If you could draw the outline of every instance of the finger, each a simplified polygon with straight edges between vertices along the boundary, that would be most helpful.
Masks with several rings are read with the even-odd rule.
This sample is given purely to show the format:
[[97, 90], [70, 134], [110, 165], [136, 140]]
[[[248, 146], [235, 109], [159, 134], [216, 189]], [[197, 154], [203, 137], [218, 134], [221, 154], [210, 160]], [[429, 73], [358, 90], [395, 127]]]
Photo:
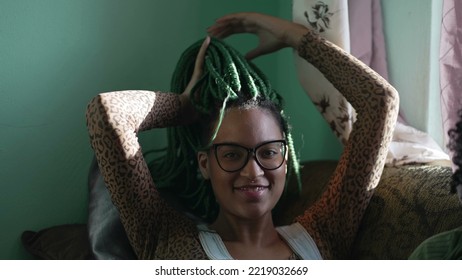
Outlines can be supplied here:
[[221, 24], [215, 24], [207, 29], [208, 34], [209, 34], [214, 37], [221, 39], [225, 38], [233, 34], [240, 33], [244, 32], [243, 31], [241, 27], [235, 25]]
[[195, 66], [194, 75], [197, 79], [201, 74], [203, 69], [203, 67], [205, 56], [206, 51], [210, 43], [210, 38], [211, 37], [207, 36], [202, 44], [200, 48], [197, 56], [195, 62]]
[[247, 60], [251, 60], [263, 54], [258, 48], [256, 48], [248, 52], [245, 56], [245, 57]]
[[218, 38], [222, 38], [220, 37], [220, 34], [222, 34], [226, 27], [222, 26], [214, 25], [207, 28], [206, 31], [210, 36]]
[[228, 37], [233, 34], [238, 33], [236, 31], [229, 27], [222, 27], [224, 28], [216, 29], [212, 30], [208, 32], [211, 36], [219, 39], [223, 39]]
[[216, 23], [223, 23], [228, 24], [232, 22], [240, 21], [242, 17], [237, 14], [230, 14], [223, 16], [215, 20]]
[[225, 38], [233, 34], [244, 33], [255, 33], [249, 26], [244, 23], [243, 19], [234, 17], [230, 15], [229, 17], [223, 18], [218, 19], [215, 23], [206, 30], [211, 36], [219, 38]]
[[215, 25], [220, 26], [227, 26], [232, 28], [235, 33], [255, 33], [257, 28], [258, 22], [251, 16], [257, 14], [251, 13], [236, 13], [238, 14], [233, 14], [226, 16], [220, 18], [215, 21]]
[[204, 40], [198, 53], [198, 55], [196, 59], [196, 63], [197, 65], [197, 61], [203, 61], [203, 60], [205, 56], [206, 51], [210, 43], [210, 36], [206, 36], [206, 38]]
[[250, 13], [234, 13], [226, 15], [225, 15], [215, 20], [216, 23], [236, 23], [241, 22], [247, 18]]

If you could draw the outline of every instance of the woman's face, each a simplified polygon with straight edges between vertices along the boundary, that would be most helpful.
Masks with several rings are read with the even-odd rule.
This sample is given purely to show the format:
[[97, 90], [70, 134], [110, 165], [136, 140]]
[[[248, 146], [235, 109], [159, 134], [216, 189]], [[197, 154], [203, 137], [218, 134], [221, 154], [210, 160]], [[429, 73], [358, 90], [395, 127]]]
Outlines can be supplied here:
[[[284, 189], [287, 169], [286, 156], [284, 157], [282, 165], [274, 170], [265, 170], [256, 162], [255, 157], [251, 154], [248, 161], [241, 170], [233, 172], [224, 171], [217, 161], [214, 148], [207, 152], [198, 153], [199, 166], [204, 177], [211, 180], [211, 184], [216, 198], [220, 206], [221, 214], [231, 215], [239, 218], [250, 219], [260, 218], [264, 215], [271, 215], [271, 211], [281, 196]], [[269, 111], [255, 108], [245, 110], [233, 108], [227, 111], [213, 144], [230, 143], [249, 148], [254, 148], [265, 142], [284, 139], [280, 127]], [[229, 157], [227, 153], [221, 158]], [[235, 156], [231, 154], [232, 159]]]

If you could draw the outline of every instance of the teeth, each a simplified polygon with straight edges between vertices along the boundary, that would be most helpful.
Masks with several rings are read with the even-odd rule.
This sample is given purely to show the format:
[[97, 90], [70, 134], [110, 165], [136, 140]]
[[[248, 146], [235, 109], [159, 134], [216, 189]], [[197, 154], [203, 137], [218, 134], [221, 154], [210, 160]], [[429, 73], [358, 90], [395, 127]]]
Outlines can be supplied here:
[[239, 190], [246, 191], [251, 191], [249, 190], [256, 191], [260, 191], [265, 189], [265, 187], [243, 187], [239, 188]]

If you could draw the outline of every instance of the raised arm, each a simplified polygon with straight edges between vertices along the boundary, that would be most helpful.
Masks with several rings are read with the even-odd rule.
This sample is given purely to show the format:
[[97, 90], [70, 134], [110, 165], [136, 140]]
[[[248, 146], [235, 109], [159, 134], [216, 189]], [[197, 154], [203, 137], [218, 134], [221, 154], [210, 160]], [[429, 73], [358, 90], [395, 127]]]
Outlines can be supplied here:
[[177, 222], [183, 217], [167, 205], [165, 201], [159, 196], [147, 165], [144, 159], [137, 135], [140, 131], [188, 123], [193, 119], [194, 113], [190, 106], [189, 97], [191, 88], [200, 77], [203, 59], [209, 40], [206, 39], [197, 58], [195, 71], [189, 85], [181, 95], [148, 91], [122, 91], [99, 94], [89, 102], [86, 114], [88, 131], [90, 136], [91, 145], [94, 150], [99, 166], [114, 203], [119, 211], [121, 220], [136, 254], [140, 258], [151, 258], [157, 244], [158, 234], [163, 229], [165, 233], [166, 222]]
[[333, 176], [329, 182], [327, 190], [322, 196], [298, 221], [304, 225], [317, 242], [319, 247], [325, 258], [343, 259], [347, 257], [352, 243], [356, 235], [360, 223], [374, 190], [380, 179], [391, 139], [399, 108], [399, 99], [396, 90], [385, 80], [367, 66], [341, 49], [311, 32], [307, 32], [301, 39], [298, 48], [298, 54], [319, 69], [324, 75], [345, 97], [354, 108], [357, 114], [357, 118]]
[[[133, 248], [139, 258], [145, 258], [143, 248], [156, 246], [155, 229], [159, 228], [160, 218], [170, 213], [162, 213], [167, 207], [158, 194], [156, 190], [137, 138], [137, 133], [144, 128], [153, 127], [162, 127], [176, 121], [179, 104], [178, 95], [141, 91], [122, 91], [101, 94], [92, 99], [87, 108], [87, 123], [91, 144], [94, 151], [101, 171], [114, 203], [119, 211], [121, 219]], [[153, 235], [149, 239], [148, 233]]]
[[216, 24], [208, 29], [212, 35], [222, 38], [238, 33], [253, 33], [259, 37], [259, 45], [246, 55], [249, 59], [287, 47], [292, 47], [302, 57], [319, 69], [328, 80], [340, 91], [356, 110], [357, 118], [336, 170], [329, 183], [328, 189], [318, 201], [297, 219], [307, 230], [315, 240], [324, 258], [345, 258], [353, 241], [364, 212], [372, 195], [372, 190], [380, 179], [398, 111], [398, 96], [396, 90], [370, 68], [335, 45], [322, 38], [302, 25], [265, 15], [253, 13], [239, 13], [225, 16], [217, 20]]

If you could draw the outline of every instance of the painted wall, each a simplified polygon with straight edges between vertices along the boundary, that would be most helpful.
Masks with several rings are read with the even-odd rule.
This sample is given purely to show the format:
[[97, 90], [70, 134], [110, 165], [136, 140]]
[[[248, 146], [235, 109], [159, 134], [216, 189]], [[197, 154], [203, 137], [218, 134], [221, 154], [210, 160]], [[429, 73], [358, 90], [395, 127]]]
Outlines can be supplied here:
[[[180, 53], [189, 45], [205, 35], [205, 29], [216, 18], [225, 13], [248, 10], [263, 12], [290, 18], [291, 7], [284, 1], [209, 0], [205, 1], [162, 0], [79, 0], [0, 0], [0, 226], [0, 259], [30, 259], [20, 243], [20, 235], [25, 230], [37, 230], [56, 225], [71, 223], [85, 223], [87, 216], [87, 174], [92, 155], [86, 131], [84, 115], [86, 105], [90, 98], [100, 92], [128, 89], [168, 90], [170, 77]], [[286, 50], [271, 57], [260, 58], [256, 61], [274, 82], [277, 89], [287, 97], [288, 112], [292, 119], [296, 145], [301, 148], [302, 159], [337, 158], [340, 146], [298, 85], [292, 63], [292, 51]], [[165, 141], [163, 131], [141, 135], [146, 146], [162, 146]], [[228, 41], [245, 52], [255, 41], [251, 38], [242, 35]]]
[[384, 17], [384, 25], [388, 56], [389, 76], [390, 81], [400, 93], [400, 103], [401, 111], [409, 124], [418, 129], [428, 133], [444, 148], [440, 103], [439, 65], [439, 44], [442, 10], [442, 0], [383, 0], [382, 5]]

